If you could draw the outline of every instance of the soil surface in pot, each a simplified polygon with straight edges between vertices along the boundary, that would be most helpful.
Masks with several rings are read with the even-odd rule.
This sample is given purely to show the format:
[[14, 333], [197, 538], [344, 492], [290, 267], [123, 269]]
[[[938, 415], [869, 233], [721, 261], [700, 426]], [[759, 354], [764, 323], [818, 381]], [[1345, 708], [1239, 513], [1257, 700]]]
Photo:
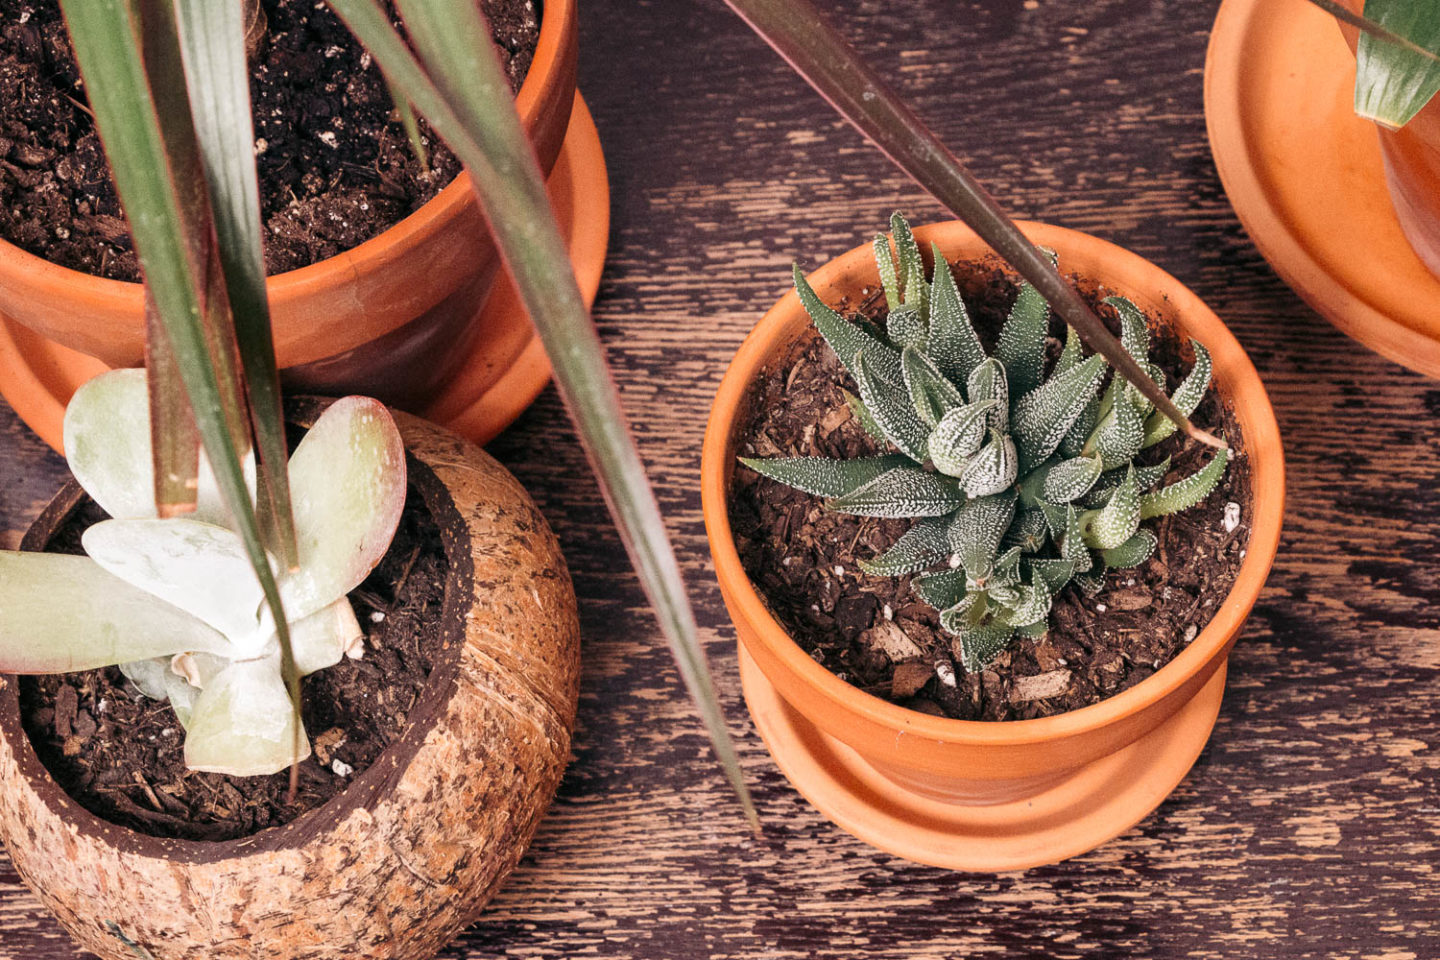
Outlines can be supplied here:
[[[430, 164], [423, 167], [414, 155], [377, 66], [328, 7], [312, 0], [261, 0], [268, 24], [264, 43], [251, 60], [251, 92], [262, 203], [262, 237], [268, 274], [300, 268], [348, 250], [386, 230], [435, 196], [461, 169], [453, 154], [424, 127]], [[0, 121], [0, 237], [61, 266], [124, 282], [139, 280], [138, 266], [56, 0], [0, 0], [0, 101], [6, 105]], [[481, 0], [514, 88], [518, 90], [532, 60], [540, 32], [535, 0]]]
[[[1055, 599], [1046, 636], [1017, 639], [980, 675], [966, 673], [935, 611], [910, 592], [910, 577], [888, 578], [863, 574], [856, 562], [879, 555], [910, 527], [911, 521], [855, 517], [827, 510], [823, 501], [737, 466], [728, 504], [741, 562], [777, 620], [814, 659], [851, 684], [897, 704], [935, 715], [971, 720], [1010, 720], [1048, 716], [1093, 704], [1140, 682], [1170, 661], [1209, 621], [1233, 584], [1248, 542], [1251, 518], [1250, 470], [1237, 420], [1212, 388], [1193, 419], [1233, 443], [1235, 455], [1218, 489], [1190, 511], [1146, 523], [1160, 538], [1156, 555], [1139, 568], [1109, 572], [1104, 590], [1092, 599], [1072, 585]], [[888, 452], [850, 416], [842, 391], [857, 392], [853, 381], [812, 327], [810, 336], [752, 386], [742, 418], [744, 455], [850, 457]], [[990, 350], [1017, 291], [1013, 280], [993, 262], [957, 265], [956, 275], [976, 329]], [[1168, 483], [1195, 471], [1211, 452], [1175, 435], [1140, 455], [1146, 464], [1173, 457]], [[1175, 384], [1188, 372], [1193, 359], [1188, 346], [1152, 318], [1152, 357]], [[863, 304], [841, 303], [840, 309], [884, 321], [884, 296], [868, 291]], [[958, 690], [945, 689], [936, 678], [935, 663], [950, 664], [958, 680]], [[1051, 363], [1058, 354], [1065, 327], [1052, 318]], [[1097, 308], [1118, 333], [1118, 321], [1109, 308]], [[1087, 295], [1094, 305], [1107, 293], [1090, 289]]]
[[[394, 541], [383, 560], [350, 598], [366, 637], [363, 658], [346, 660], [303, 679], [303, 718], [312, 743], [312, 756], [300, 765], [296, 801], [286, 804], [289, 773], [243, 778], [188, 770], [183, 761], [184, 732], [169, 704], [142, 696], [116, 668], [61, 675], [20, 678], [20, 714], [35, 751], [61, 788], [85, 808], [106, 820], [155, 836], [214, 841], [235, 839], [288, 822], [339, 794], [405, 732], [408, 714], [420, 697], [441, 650], [440, 619], [448, 567], [437, 524], [412, 487]], [[89, 500], [52, 539], [49, 550], [79, 554], [82, 530], [107, 516]]]

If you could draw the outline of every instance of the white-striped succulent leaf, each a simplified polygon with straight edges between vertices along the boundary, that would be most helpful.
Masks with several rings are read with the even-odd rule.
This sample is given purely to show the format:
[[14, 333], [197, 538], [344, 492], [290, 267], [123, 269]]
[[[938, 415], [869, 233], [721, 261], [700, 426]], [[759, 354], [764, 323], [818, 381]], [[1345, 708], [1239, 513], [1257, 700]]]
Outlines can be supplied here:
[[975, 601], [975, 594], [971, 592], [968, 578], [962, 567], [919, 576], [912, 580], [912, 588], [921, 599], [937, 610], [946, 611], [963, 604], [956, 613], [964, 613]]
[[966, 384], [974, 370], [987, 359], [984, 349], [971, 322], [948, 263], [937, 245], [933, 249], [935, 267], [931, 289], [929, 336], [927, 346], [928, 354], [945, 376], [956, 384]]
[[989, 439], [966, 465], [959, 478], [967, 496], [974, 498], [989, 496], [1010, 490], [1014, 486], [1018, 472], [1018, 459], [1014, 442], [1009, 435], [992, 428]]
[[940, 516], [951, 513], [965, 503], [965, 497], [954, 479], [913, 466], [901, 466], [887, 472], [848, 494], [830, 501], [830, 508], [848, 514], [892, 518], [914, 518]]
[[1086, 571], [1078, 571], [1072, 581], [1088, 596], [1094, 597], [1104, 588], [1107, 571], [1106, 565], [1102, 562], [1097, 564], [1092, 568]]
[[1150, 336], [1148, 324], [1143, 314], [1132, 301], [1124, 297], [1112, 296], [1101, 301], [1115, 310], [1121, 322], [1121, 343], [1126, 352], [1138, 363], [1143, 365], [1149, 361]]
[[1005, 367], [1010, 388], [1017, 397], [1038, 387], [1043, 380], [1046, 343], [1048, 333], [1049, 305], [1032, 285], [1022, 282], [1008, 318], [1002, 326], [994, 355]]
[[905, 456], [893, 455], [855, 458], [849, 460], [811, 457], [758, 459], [741, 457], [740, 462], [761, 475], [806, 493], [827, 498], [841, 497], [863, 486], [882, 474], [910, 462]]
[[879, 275], [886, 299], [887, 310], [894, 311], [902, 305], [899, 280], [889, 238], [884, 234], [876, 234], [872, 245]]
[[1003, 613], [1003, 620], [1013, 628], [1023, 627], [1044, 622], [1048, 616], [1052, 603], [1052, 596], [1043, 580], [1033, 572], [1031, 582], [1018, 587], [1018, 597]]
[[959, 557], [960, 563], [973, 579], [986, 575], [993, 567], [1001, 543], [1014, 517], [1016, 497], [1012, 491], [968, 501], [955, 515], [948, 531], [952, 552]]
[[1093, 433], [1099, 424], [1102, 407], [1101, 397], [1096, 393], [1090, 396], [1056, 450], [1060, 455], [1069, 458], [1081, 455], [1085, 450]]
[[996, 359], [987, 359], [972, 372], [967, 383], [966, 393], [968, 401], [972, 404], [993, 400], [996, 404], [991, 410], [988, 418], [990, 426], [996, 430], [1009, 433], [1009, 417], [1010, 395], [1007, 378], [1004, 367]]
[[930, 288], [925, 279], [923, 261], [920, 260], [918, 247], [915, 247], [915, 257], [905, 275], [903, 294], [906, 307], [914, 311], [922, 326], [928, 331], [928, 322], [930, 310]]
[[858, 324], [842, 316], [822, 302], [796, 264], [792, 269], [793, 278], [798, 297], [817, 330], [852, 376], [857, 374], [854, 365], [857, 354], [864, 352], [868, 360], [881, 371], [882, 378], [889, 382], [900, 383], [899, 354], [888, 345], [882, 342]]
[[894, 346], [903, 349], [911, 348], [924, 350], [928, 334], [928, 327], [918, 308], [911, 304], [906, 304], [889, 311], [886, 320], [886, 335]]
[[1033, 553], [1041, 549], [1049, 538], [1048, 526], [1043, 510], [1036, 507], [1029, 507], [1019, 510], [1006, 535], [1004, 543], [1019, 546], [1024, 553]]
[[[1187, 416], [1193, 414], [1208, 390], [1212, 374], [1212, 361], [1209, 352], [1201, 343], [1192, 339], [1191, 343], [1195, 357], [1195, 362], [1190, 372], [1171, 396], [1171, 400], [1180, 411]], [[1169, 418], [1158, 412], [1152, 412], [1146, 422], [1142, 447], [1147, 448], [1156, 444], [1176, 431], [1177, 427]]]
[[1085, 541], [1083, 524], [1079, 513], [1073, 505], [1068, 505], [1063, 512], [1063, 521], [1061, 532], [1057, 538], [1062, 558], [1074, 562], [1076, 574], [1090, 570], [1094, 564], [1093, 557]]
[[1101, 475], [1101, 462], [1098, 456], [1082, 457], [1056, 462], [1045, 474], [1042, 492], [1043, 499], [1053, 504], [1065, 504], [1077, 500], [1092, 488]]
[[921, 518], [888, 549], [876, 559], [858, 561], [859, 567], [868, 574], [879, 576], [897, 576], [922, 570], [938, 563], [948, 557], [951, 553], [948, 535], [950, 521], [948, 515]]
[[866, 433], [873, 438], [882, 442], [888, 442], [886, 437], [861, 399], [848, 391], [841, 390], [851, 415]]
[[1194, 506], [1206, 498], [1218, 485], [1223, 475], [1230, 456], [1229, 448], [1223, 448], [1216, 451], [1209, 462], [1193, 474], [1162, 489], [1142, 496], [1139, 513], [1143, 519], [1179, 512]]
[[1131, 391], [1118, 377], [1113, 380], [1107, 396], [1110, 408], [1094, 435], [1092, 450], [1100, 456], [1106, 470], [1120, 468], [1130, 463], [1141, 448], [1144, 434], [1144, 422], [1141, 410]]
[[1021, 396], [1016, 402], [1011, 430], [1014, 435], [1022, 473], [1032, 470], [1059, 448], [1062, 441], [1094, 395], [1105, 369], [1103, 357], [1094, 355], [1067, 371], [1050, 379], [1041, 386]]
[[962, 654], [962, 664], [968, 673], [977, 673], [993, 662], [1008, 644], [1015, 630], [1010, 625], [996, 622], [983, 625], [958, 633]]
[[1127, 469], [1126, 475], [1105, 506], [1092, 517], [1086, 527], [1086, 544], [1101, 551], [1118, 548], [1133, 536], [1138, 528], [1141, 518], [1141, 498], [1133, 467]]
[[891, 229], [897, 257], [897, 273], [903, 284], [902, 291], [903, 303], [915, 303], [918, 294], [910, 289], [909, 284], [912, 273], [918, 273], [923, 284], [923, 261], [916, 241], [907, 220], [897, 211], [891, 216]]
[[923, 423], [931, 430], [951, 411], [961, 408], [965, 403], [963, 395], [941, 372], [926, 355], [908, 344], [902, 352], [902, 373], [905, 385], [915, 410]]
[[935, 426], [927, 439], [927, 448], [930, 458], [936, 469], [950, 476], [960, 477], [970, 460], [979, 450], [985, 439], [989, 420], [988, 413], [996, 404], [995, 399], [966, 405], [949, 411]]
[[279, 656], [232, 662], [200, 690], [190, 708], [185, 747], [186, 764], [190, 769], [240, 776], [252, 776], [276, 773], [310, 756], [309, 741], [303, 730], [295, 730], [296, 719], [281, 673]]
[[898, 389], [884, 380], [866, 353], [860, 352], [853, 359], [853, 372], [863, 402], [884, 434], [895, 447], [917, 463], [923, 463], [927, 455], [927, 444], [929, 429], [921, 419], [903, 386]]
[[1118, 547], [1101, 551], [1102, 558], [1106, 567], [1114, 569], [1123, 569], [1136, 567], [1148, 560], [1154, 553], [1158, 544], [1158, 540], [1155, 534], [1149, 530], [1140, 528], [1133, 536]]
[[1062, 558], [1048, 558], [1029, 560], [1032, 575], [1044, 583], [1052, 597], [1060, 592], [1070, 581], [1074, 575], [1076, 566], [1074, 561]]
[[[1084, 506], [1097, 509], [1103, 507], [1125, 476], [1125, 468], [1105, 472], [1096, 484], [1081, 501]], [[1131, 464], [1134, 468], [1138, 488], [1143, 493], [1150, 490], [1163, 479], [1170, 469], [1171, 458], [1167, 457], [1158, 464], [1148, 465]]]

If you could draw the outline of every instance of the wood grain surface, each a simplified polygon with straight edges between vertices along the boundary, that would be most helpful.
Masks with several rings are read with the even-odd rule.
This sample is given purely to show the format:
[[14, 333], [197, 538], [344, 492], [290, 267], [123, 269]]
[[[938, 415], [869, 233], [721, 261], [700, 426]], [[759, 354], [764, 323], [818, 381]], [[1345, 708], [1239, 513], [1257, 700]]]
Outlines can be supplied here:
[[[915, 866], [871, 849], [825, 822], [780, 776], [753, 730], [740, 698], [732, 633], [710, 570], [697, 493], [701, 438], [710, 399], [729, 358], [750, 326], [784, 290], [792, 257], [811, 267], [868, 238], [896, 207], [923, 223], [943, 213], [840, 121], [716, 0], [582, 0], [580, 77], [607, 151], [615, 203], [611, 255], [595, 314], [687, 574], [732, 726], [766, 826], [763, 839], [751, 837], [728, 794], [552, 389], [490, 448], [530, 489], [563, 541], [581, 600], [585, 659], [574, 761], [530, 853], [484, 919], [441, 955], [447, 958], [924, 958], [993, 956], [1415, 958], [1440, 957], [1440, 485], [1440, 385], [1383, 360], [1339, 335], [1278, 280], [1244, 235], [1223, 193], [1206, 146], [1201, 77], [1214, 0], [834, 0], [826, 5], [1014, 213], [1092, 232], [1152, 259], [1197, 291], [1232, 326], [1268, 383], [1289, 452], [1288, 526], [1273, 576], [1231, 661], [1229, 688], [1211, 743], [1181, 787], [1144, 823], [1093, 853], [1056, 867], [977, 877]], [[11, 542], [61, 480], [64, 465], [0, 404], [0, 527]], [[0, 958], [54, 960], [78, 955], [6, 864], [0, 866]]]

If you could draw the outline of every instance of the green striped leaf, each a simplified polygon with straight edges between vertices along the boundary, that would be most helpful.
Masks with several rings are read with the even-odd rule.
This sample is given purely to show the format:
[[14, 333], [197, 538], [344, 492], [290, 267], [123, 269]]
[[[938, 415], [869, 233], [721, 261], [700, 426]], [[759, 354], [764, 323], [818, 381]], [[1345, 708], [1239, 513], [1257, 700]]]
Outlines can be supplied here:
[[935, 565], [950, 555], [948, 532], [951, 519], [947, 516], [921, 518], [884, 553], [875, 559], [858, 561], [858, 566], [867, 573], [878, 576], [897, 576], [915, 572]]
[[1101, 474], [1101, 462], [1098, 456], [1074, 458], [1057, 463], [1046, 472], [1042, 494], [1046, 501], [1057, 504], [1071, 503], [1089, 491]]
[[873, 242], [874, 255], [885, 296], [888, 310], [892, 312], [901, 306], [900, 286], [889, 238], [883, 234], [877, 234]]
[[995, 355], [1005, 367], [1010, 388], [1015, 395], [1023, 395], [1039, 386], [1043, 380], [1046, 343], [1048, 333], [1049, 305], [1032, 285], [1022, 282], [1015, 302], [1000, 332]]
[[761, 459], [740, 457], [740, 462], [761, 475], [812, 495], [830, 498], [842, 497], [889, 471], [908, 462], [905, 457], [897, 455], [880, 456], [845, 460], [811, 457]]
[[928, 453], [927, 443], [930, 430], [921, 419], [903, 388], [895, 390], [894, 385], [886, 382], [868, 354], [861, 352], [853, 360], [853, 371], [862, 401], [885, 436], [899, 450], [917, 463], [923, 463]]
[[989, 439], [965, 466], [960, 475], [960, 482], [969, 497], [975, 498], [998, 494], [1011, 489], [1018, 475], [1018, 458], [1014, 443], [1010, 436], [992, 428]]
[[962, 567], [915, 577], [911, 582], [912, 589], [922, 600], [939, 611], [957, 616], [962, 615], [972, 608], [980, 594], [969, 591], [967, 575]]
[[830, 502], [830, 508], [855, 515], [894, 518], [914, 518], [940, 516], [954, 512], [965, 503], [965, 497], [954, 479], [913, 466], [901, 466], [882, 474], [863, 486]]
[[997, 401], [990, 400], [960, 407], [950, 411], [936, 424], [927, 441], [927, 447], [931, 460], [937, 469], [950, 476], [960, 477], [972, 456], [979, 450], [985, 439], [989, 417], [988, 413]]
[[[1212, 374], [1212, 361], [1208, 349], [1192, 338], [1191, 343], [1195, 357], [1195, 363], [1186, 378], [1176, 389], [1171, 400], [1181, 412], [1188, 416], [1194, 413], [1208, 390]], [[1146, 422], [1142, 448], [1151, 447], [1175, 432], [1177, 426], [1160, 412], [1150, 413]]]
[[1095, 355], [1048, 381], [1043, 385], [1021, 396], [1015, 405], [1012, 430], [1015, 439], [1021, 471], [1027, 473], [1056, 451], [1093, 396], [1105, 369], [1103, 357]]
[[1127, 298], [1116, 296], [1106, 297], [1102, 302], [1116, 311], [1121, 321], [1121, 344], [1130, 356], [1143, 366], [1148, 362], [1149, 357], [1150, 337], [1148, 324], [1142, 312]]
[[927, 353], [949, 380], [957, 385], [967, 383], [974, 370], [987, 360], [987, 356], [965, 308], [949, 265], [937, 244], [933, 249], [934, 268], [930, 309], [930, 317]]
[[886, 320], [886, 333], [891, 342], [897, 347], [903, 349], [912, 348], [924, 350], [928, 331], [924, 318], [918, 308], [910, 304], [905, 304], [890, 311]]
[[1085, 539], [1089, 546], [1103, 551], [1118, 548], [1135, 534], [1141, 519], [1141, 499], [1133, 468], [1128, 468], [1124, 479], [1106, 504], [1090, 522]]
[[968, 400], [972, 405], [992, 400], [996, 402], [988, 416], [990, 427], [1003, 433], [1009, 433], [1009, 415], [1010, 395], [1005, 369], [997, 360], [987, 359], [972, 371], [968, 381], [966, 391]]
[[1222, 448], [1215, 453], [1207, 464], [1195, 473], [1158, 491], [1144, 495], [1140, 505], [1141, 516], [1145, 519], [1178, 512], [1194, 506], [1203, 500], [1215, 489], [1223, 475], [1230, 456], [1229, 448]]
[[902, 353], [902, 373], [905, 385], [916, 412], [924, 424], [932, 431], [945, 416], [964, 405], [964, 398], [960, 391], [944, 376], [930, 359], [912, 346], [906, 346]]
[[962, 651], [962, 664], [968, 673], [977, 673], [993, 662], [1008, 644], [1015, 631], [1010, 625], [1001, 623], [992, 623], [987, 625], [971, 628], [957, 633]]
[[1158, 543], [1156, 535], [1150, 531], [1142, 528], [1136, 531], [1134, 535], [1118, 547], [1100, 552], [1107, 567], [1114, 569], [1123, 569], [1136, 567], [1143, 563], [1153, 555]]
[[968, 501], [956, 514], [948, 531], [952, 551], [959, 557], [961, 564], [971, 577], [977, 579], [988, 574], [993, 566], [1001, 543], [1014, 517], [1016, 499], [1013, 491]]

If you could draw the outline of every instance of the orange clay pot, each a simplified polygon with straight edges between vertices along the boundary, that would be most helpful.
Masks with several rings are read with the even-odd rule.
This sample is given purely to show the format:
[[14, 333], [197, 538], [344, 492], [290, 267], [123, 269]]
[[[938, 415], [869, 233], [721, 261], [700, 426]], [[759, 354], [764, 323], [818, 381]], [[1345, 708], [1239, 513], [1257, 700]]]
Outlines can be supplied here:
[[[1213, 355], [1215, 387], [1234, 408], [1251, 462], [1254, 501], [1251, 538], [1235, 584], [1212, 620], [1172, 662], [1136, 686], [1100, 703], [1059, 716], [1012, 722], [962, 721], [919, 714], [863, 692], [816, 663], [777, 623], [743, 570], [732, 536], [726, 504], [751, 385], [765, 368], [780, 362], [811, 325], [794, 292], [787, 293], [750, 334], [731, 363], [714, 403], [704, 443], [702, 485], [704, 518], [723, 596], [737, 629], [747, 702], [773, 756], [799, 790], [837, 824], [879, 847], [921, 862], [961, 869], [1004, 870], [1057, 861], [1086, 851], [1129, 828], [1168, 795], [1198, 756], [1218, 712], [1227, 654], [1266, 579], [1278, 544], [1283, 507], [1283, 458], [1278, 430], [1266, 392], [1251, 362], [1227, 328], [1195, 295], [1154, 265], [1104, 241], [1057, 226], [1021, 224], [1033, 242], [1057, 250], [1062, 270], [1136, 302], [1141, 309], [1204, 343]], [[868, 243], [826, 264], [809, 278], [823, 300], [832, 303], [880, 285]], [[922, 251], [934, 240], [952, 263], [994, 258], [987, 247], [961, 223], [944, 223], [915, 230]]]
[[[501, 262], [464, 172], [419, 210], [374, 238], [330, 259], [270, 277], [267, 282], [277, 357], [291, 387], [322, 393], [361, 393], [414, 409], [424, 407], [466, 359], [478, 329], [473, 322], [494, 286]], [[116, 367], [142, 363], [144, 332], [142, 285], [106, 279], [62, 267], [0, 240], [0, 313], [48, 338]], [[546, 0], [534, 59], [515, 104], [546, 175], [554, 164], [568, 126], [576, 89], [577, 23], [575, 0]]]
[[[1436, 95], [1410, 122], [1400, 129], [1392, 129], [1376, 124], [1392, 204], [1406, 238], [1429, 269], [1440, 277], [1440, 95]], [[1337, 22], [1353, 54], [1357, 50], [1359, 32], [1357, 27]], [[1341, 0], [1353, 12], [1362, 14], [1365, 0]]]

